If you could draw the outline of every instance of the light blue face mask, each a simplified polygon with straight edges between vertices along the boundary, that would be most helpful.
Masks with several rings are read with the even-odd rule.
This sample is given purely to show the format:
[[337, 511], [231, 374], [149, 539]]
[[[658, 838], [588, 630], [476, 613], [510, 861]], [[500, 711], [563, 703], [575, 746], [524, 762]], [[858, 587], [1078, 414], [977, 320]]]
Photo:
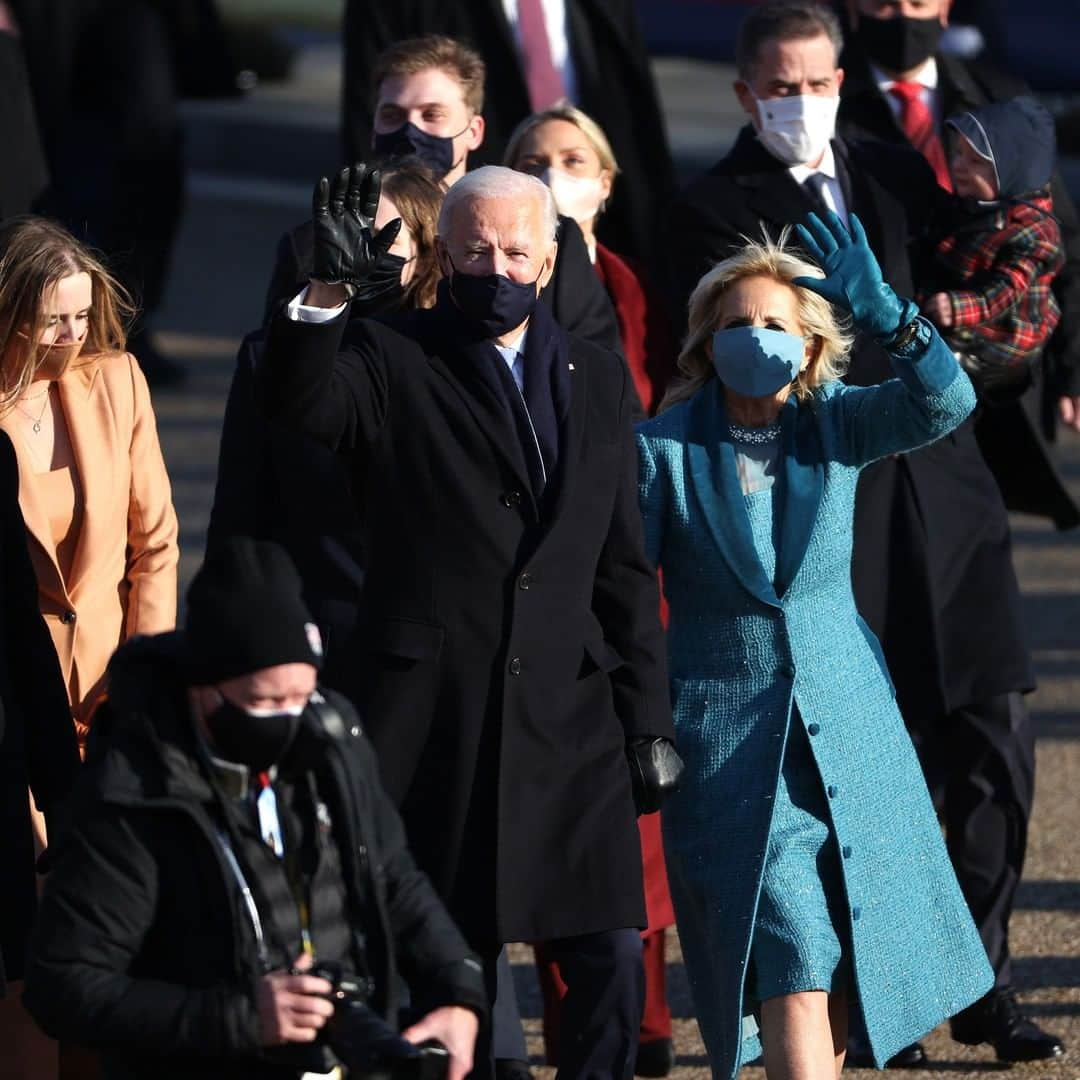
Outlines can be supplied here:
[[713, 336], [713, 363], [722, 382], [737, 393], [747, 397], [764, 397], [773, 395], [793, 381], [799, 373], [803, 363], [805, 342], [803, 337], [761, 327], [742, 326], [716, 331]]

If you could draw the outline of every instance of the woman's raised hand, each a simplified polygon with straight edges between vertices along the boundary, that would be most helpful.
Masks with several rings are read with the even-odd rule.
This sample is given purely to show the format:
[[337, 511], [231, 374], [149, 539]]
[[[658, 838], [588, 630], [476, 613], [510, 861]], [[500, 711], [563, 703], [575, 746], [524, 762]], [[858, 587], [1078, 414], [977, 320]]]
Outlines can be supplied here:
[[901, 299], [883, 279], [879, 264], [867, 241], [864, 229], [856, 214], [849, 215], [850, 234], [837, 214], [829, 210], [823, 220], [811, 212], [805, 225], [796, 225], [799, 236], [810, 257], [822, 267], [826, 275], [822, 278], [804, 276], [793, 279], [793, 284], [814, 291], [832, 303], [849, 311], [857, 328], [878, 340], [885, 341], [917, 316], [918, 310], [913, 301]]

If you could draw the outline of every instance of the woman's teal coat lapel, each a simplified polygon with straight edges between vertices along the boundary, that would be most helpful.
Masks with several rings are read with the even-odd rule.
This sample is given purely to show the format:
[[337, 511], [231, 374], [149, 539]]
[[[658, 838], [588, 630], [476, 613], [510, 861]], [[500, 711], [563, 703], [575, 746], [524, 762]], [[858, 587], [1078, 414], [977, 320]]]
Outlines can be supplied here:
[[690, 401], [686, 448], [687, 468], [696, 497], [722, 555], [745, 588], [765, 604], [777, 607], [801, 566], [812, 533], [822, 495], [824, 480], [821, 443], [810, 408], [800, 408], [792, 396], [781, 409], [781, 435], [783, 442], [784, 496], [776, 579], [770, 583], [756, 552], [737, 471], [720, 382], [714, 381]]

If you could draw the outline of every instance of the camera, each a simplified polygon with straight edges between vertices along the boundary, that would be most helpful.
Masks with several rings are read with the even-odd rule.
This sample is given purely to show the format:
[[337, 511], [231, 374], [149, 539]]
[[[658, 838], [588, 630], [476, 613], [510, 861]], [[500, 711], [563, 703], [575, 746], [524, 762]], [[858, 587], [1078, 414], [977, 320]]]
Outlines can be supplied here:
[[449, 1055], [445, 1046], [433, 1039], [416, 1045], [402, 1038], [392, 1026], [368, 1005], [374, 989], [371, 979], [345, 970], [339, 963], [321, 962], [305, 973], [324, 979], [331, 984], [330, 998], [335, 1008], [334, 1015], [326, 1026], [324, 1040], [343, 1065], [348, 1068], [350, 1077], [365, 1080], [444, 1080], [448, 1072]]

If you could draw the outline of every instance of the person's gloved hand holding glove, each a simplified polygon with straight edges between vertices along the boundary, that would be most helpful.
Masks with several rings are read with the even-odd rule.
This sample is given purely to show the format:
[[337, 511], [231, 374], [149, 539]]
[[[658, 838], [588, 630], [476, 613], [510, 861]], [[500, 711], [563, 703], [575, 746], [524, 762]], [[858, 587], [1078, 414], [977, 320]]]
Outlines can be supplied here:
[[380, 172], [360, 163], [337, 173], [332, 185], [324, 176], [316, 185], [313, 196], [314, 249], [312, 279], [328, 285], [344, 285], [353, 289], [362, 289], [371, 275], [375, 273], [379, 258], [389, 250], [402, 226], [401, 218], [392, 220], [376, 234], [374, 227], [381, 189]]
[[810, 214], [805, 225], [795, 226], [808, 255], [825, 270], [825, 278], [802, 276], [793, 279], [793, 284], [814, 291], [835, 305], [850, 312], [856, 327], [881, 343], [886, 343], [918, 316], [918, 307], [913, 301], [900, 298], [883, 279], [879, 265], [867, 241], [864, 229], [856, 215], [849, 215], [850, 234], [839, 217], [829, 210], [823, 222], [814, 212]]
[[627, 741], [626, 751], [631, 773], [633, 797], [638, 816], [659, 811], [665, 796], [676, 789], [685, 766], [671, 741], [665, 738], [652, 736], [642, 736]]

